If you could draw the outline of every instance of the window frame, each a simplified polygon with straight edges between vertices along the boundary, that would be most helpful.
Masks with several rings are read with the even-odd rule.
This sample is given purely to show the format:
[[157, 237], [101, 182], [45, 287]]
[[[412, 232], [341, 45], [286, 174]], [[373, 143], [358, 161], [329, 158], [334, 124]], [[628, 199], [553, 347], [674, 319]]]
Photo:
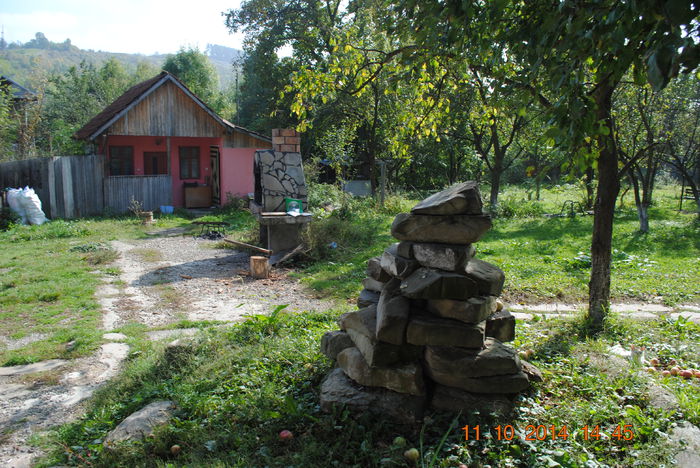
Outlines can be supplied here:
[[110, 176], [131, 176], [135, 175], [134, 158], [134, 147], [129, 145], [109, 145], [109, 162], [108, 167]]
[[180, 178], [181, 180], [192, 179], [199, 179], [201, 174], [201, 154], [199, 146], [179, 146], [179, 160]]

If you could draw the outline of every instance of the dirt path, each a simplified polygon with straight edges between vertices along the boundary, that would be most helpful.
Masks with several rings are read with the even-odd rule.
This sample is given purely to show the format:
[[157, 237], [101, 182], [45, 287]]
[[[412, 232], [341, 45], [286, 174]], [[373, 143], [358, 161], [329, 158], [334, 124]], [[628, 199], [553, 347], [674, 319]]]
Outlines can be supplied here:
[[[123, 360], [128, 356], [129, 346], [123, 342], [128, 338], [120, 333], [107, 333], [132, 320], [153, 328], [185, 319], [193, 321], [210, 320], [233, 322], [244, 320], [244, 315], [269, 313], [276, 305], [287, 304], [288, 310], [296, 312], [329, 308], [333, 303], [317, 299], [288, 275], [288, 270], [276, 269], [269, 280], [255, 280], [247, 276], [249, 255], [241, 252], [211, 248], [214, 242], [177, 234], [173, 236], [155, 236], [151, 239], [129, 242], [113, 241], [111, 246], [121, 254], [113, 266], [119, 270], [119, 276], [107, 276], [97, 291], [97, 298], [103, 309], [104, 343], [95, 355], [70, 361], [54, 360], [29, 365], [0, 368], [0, 467], [28, 468], [41, 451], [27, 443], [32, 434], [78, 418], [84, 411], [83, 403], [103, 384], [118, 374]], [[149, 339], [166, 339], [178, 333], [193, 334], [197, 329], [157, 330], [147, 333]]]

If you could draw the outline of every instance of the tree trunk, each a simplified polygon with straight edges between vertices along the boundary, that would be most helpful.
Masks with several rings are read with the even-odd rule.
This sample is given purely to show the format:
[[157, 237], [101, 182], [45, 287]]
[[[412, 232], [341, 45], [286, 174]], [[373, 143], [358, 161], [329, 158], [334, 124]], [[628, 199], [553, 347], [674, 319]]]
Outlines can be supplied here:
[[610, 132], [606, 135], [599, 134], [596, 138], [599, 150], [598, 163], [598, 185], [594, 209], [594, 216], [591, 251], [591, 273], [589, 285], [589, 304], [588, 317], [592, 332], [597, 332], [602, 329], [603, 321], [609, 309], [611, 270], [611, 259], [614, 213], [615, 205], [620, 186], [618, 175], [618, 157], [613, 136], [613, 128], [611, 114], [613, 86], [609, 83], [605, 82], [600, 84], [594, 95], [597, 106], [597, 113], [598, 121], [604, 121]]
[[594, 168], [590, 167], [586, 169], [586, 179], [585, 183], [586, 195], [585, 206], [587, 210], [591, 210], [593, 208], [594, 194], [594, 183], [593, 185], [594, 177]]
[[491, 171], [491, 176], [490, 201], [491, 209], [495, 212], [498, 202], [498, 197], [500, 186], [501, 174], [501, 170], [495, 166], [493, 171]]
[[630, 170], [629, 178], [633, 186], [633, 192], [635, 201], [635, 205], [637, 210], [639, 223], [639, 231], [643, 233], [648, 233], [649, 227], [648, 211], [649, 203], [640, 192], [640, 186], [638, 178], [634, 173], [634, 168]]

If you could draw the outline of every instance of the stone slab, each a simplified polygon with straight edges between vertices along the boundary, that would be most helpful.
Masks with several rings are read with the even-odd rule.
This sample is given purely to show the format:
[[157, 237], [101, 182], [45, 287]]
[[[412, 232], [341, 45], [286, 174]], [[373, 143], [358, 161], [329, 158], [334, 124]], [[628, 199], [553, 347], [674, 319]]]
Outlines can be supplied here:
[[447, 299], [435, 299], [427, 301], [427, 308], [428, 312], [441, 317], [454, 319], [467, 323], [477, 323], [486, 319], [496, 311], [496, 298], [492, 296], [479, 296], [470, 298], [465, 301], [459, 301]]
[[489, 316], [486, 321], [486, 336], [495, 338], [502, 342], [509, 342], [515, 340], [515, 331], [516, 319], [507, 309], [503, 309]]
[[700, 466], [700, 429], [689, 422], [685, 421], [676, 426], [671, 432], [670, 437], [671, 441], [676, 444], [680, 449], [675, 456], [676, 461], [675, 466], [679, 468], [696, 468]]
[[420, 358], [421, 348], [413, 346], [399, 346], [377, 340], [376, 335], [376, 307], [374, 305], [363, 309], [345, 314], [340, 319], [340, 327], [346, 331], [367, 362], [371, 367], [380, 366], [387, 366], [397, 362], [414, 360]]
[[381, 293], [381, 292], [384, 287], [385, 283], [378, 281], [373, 278], [370, 277], [366, 277], [362, 282], [364, 289], [366, 289], [370, 291], [377, 292]]
[[543, 375], [539, 368], [538, 368], [533, 364], [526, 361], [521, 361], [522, 370], [528, 377], [531, 382], [539, 382], [543, 381]]
[[421, 366], [416, 363], [410, 363], [388, 367], [370, 367], [363, 357], [361, 352], [355, 347], [345, 349], [339, 353], [337, 359], [339, 367], [354, 381], [359, 384], [370, 387], [382, 387], [396, 392], [420, 396], [425, 395], [425, 383]]
[[336, 330], [327, 332], [322, 336], [321, 343], [321, 352], [327, 357], [332, 360], [335, 360], [338, 354], [345, 349], [354, 346], [353, 341], [347, 333], [341, 330]]
[[429, 367], [426, 367], [426, 372], [432, 380], [440, 384], [461, 389], [469, 392], [478, 393], [511, 394], [517, 393], [526, 390], [529, 386], [529, 380], [526, 374], [522, 371], [516, 374], [471, 378], [458, 375], [445, 375], [441, 374], [436, 376], [431, 373]]
[[396, 216], [391, 227], [391, 233], [394, 238], [403, 241], [455, 244], [459, 245], [472, 244], [479, 241], [492, 225], [490, 215], [465, 215], [435, 216], [401, 213]]
[[463, 390], [438, 384], [439, 385], [435, 385], [433, 395], [430, 402], [431, 407], [437, 410], [443, 410], [456, 412], [460, 411], [465, 414], [469, 414], [477, 411], [488, 414], [493, 413], [504, 416], [508, 415], [513, 411], [514, 405], [513, 399], [501, 394], [493, 395], [468, 392]]
[[393, 277], [405, 278], [411, 274], [418, 267], [418, 263], [416, 261], [409, 258], [403, 257], [398, 254], [398, 243], [394, 243], [384, 251], [381, 257], [381, 267]]
[[380, 295], [378, 292], [369, 290], [367, 289], [363, 289], [360, 294], [357, 300], [357, 305], [359, 308], [363, 308], [367, 307], [371, 305], [376, 305], [379, 301]]
[[449, 271], [464, 271], [467, 264], [473, 257], [475, 250], [472, 244], [462, 245], [431, 243], [414, 243], [412, 249], [412, 253], [416, 260], [421, 266]]
[[31, 364], [4, 367], [0, 367], [0, 376], [14, 376], [49, 371], [65, 365], [68, 361], [60, 359], [53, 359], [51, 360], [43, 361]]
[[467, 181], [462, 183], [456, 184], [442, 191], [432, 195], [417, 204], [410, 212], [417, 214], [434, 215], [478, 214], [482, 213], [482, 203], [477, 183], [473, 181]]
[[522, 365], [520, 360], [513, 349], [492, 338], [487, 338], [484, 342], [484, 347], [480, 349], [467, 349], [455, 347], [435, 346], [426, 346], [425, 361], [427, 371], [431, 376], [435, 376], [444, 381], [453, 378], [460, 378], [465, 377], [472, 378], [493, 376], [515, 374], [521, 371]]
[[381, 256], [370, 258], [367, 263], [366, 272], [367, 276], [376, 280], [382, 283], [385, 283], [391, 279], [391, 277], [381, 266]]
[[381, 388], [370, 388], [359, 385], [352, 381], [341, 369], [337, 368], [330, 372], [321, 385], [320, 402], [321, 409], [326, 412], [330, 412], [335, 408], [347, 407], [351, 412], [361, 414], [370, 413], [382, 418], [387, 418], [398, 424], [412, 425], [421, 420], [426, 402], [425, 398], [396, 392]]
[[403, 295], [410, 298], [421, 299], [442, 299], [465, 300], [479, 295], [478, 287], [475, 281], [465, 276], [440, 270], [429, 269], [423, 267], [414, 272], [401, 283], [401, 290]]
[[501, 269], [494, 265], [479, 259], [473, 258], [466, 266], [465, 272], [469, 278], [476, 282], [480, 295], [486, 295], [499, 296], [502, 291], [505, 278], [505, 274]]
[[416, 317], [412, 317], [408, 324], [406, 335], [406, 341], [411, 344], [420, 346], [424, 345], [429, 346], [450, 346], [468, 348], [481, 348], [484, 343], [484, 338], [485, 324], [482, 322], [478, 324], [466, 324], [462, 322], [447, 319], [437, 318], [430, 316], [420, 316]]
[[401, 345], [405, 343], [406, 328], [407, 327], [410, 311], [410, 303], [408, 299], [400, 294], [400, 287], [401, 281], [397, 279], [391, 279], [386, 285], [380, 296], [379, 302], [377, 306], [377, 319], [376, 336], [378, 340], [397, 345]]

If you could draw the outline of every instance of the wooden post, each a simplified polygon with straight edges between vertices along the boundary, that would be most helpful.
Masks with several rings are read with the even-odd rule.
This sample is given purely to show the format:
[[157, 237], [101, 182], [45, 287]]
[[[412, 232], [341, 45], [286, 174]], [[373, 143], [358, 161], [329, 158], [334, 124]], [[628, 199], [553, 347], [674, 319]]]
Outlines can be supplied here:
[[267, 257], [259, 256], [250, 256], [250, 266], [251, 276], [255, 278], [269, 278], [271, 268]]

